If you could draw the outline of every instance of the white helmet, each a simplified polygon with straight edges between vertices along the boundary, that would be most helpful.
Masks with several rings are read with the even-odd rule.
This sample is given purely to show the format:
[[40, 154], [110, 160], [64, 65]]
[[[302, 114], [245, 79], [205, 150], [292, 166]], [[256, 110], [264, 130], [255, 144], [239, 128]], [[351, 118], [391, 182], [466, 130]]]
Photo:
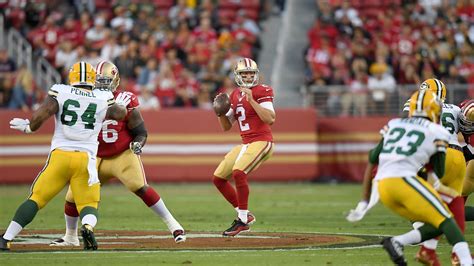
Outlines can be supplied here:
[[258, 84], [259, 78], [259, 71], [256, 62], [249, 58], [241, 58], [237, 63], [235, 66], [234, 71], [234, 77], [235, 81], [238, 86], [246, 88], [250, 88], [255, 86]]

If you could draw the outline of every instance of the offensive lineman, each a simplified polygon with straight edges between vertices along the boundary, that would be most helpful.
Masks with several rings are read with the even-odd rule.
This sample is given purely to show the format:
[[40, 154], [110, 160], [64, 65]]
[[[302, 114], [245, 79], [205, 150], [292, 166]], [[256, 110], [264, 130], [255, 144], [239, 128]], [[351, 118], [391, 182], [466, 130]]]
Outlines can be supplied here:
[[[270, 126], [275, 122], [275, 112], [273, 106], [273, 89], [266, 85], [258, 85], [259, 71], [257, 65], [251, 58], [241, 58], [234, 68], [235, 83], [240, 87], [230, 94], [230, 108], [226, 110], [220, 110], [216, 109], [217, 100], [221, 95], [216, 96], [214, 103], [214, 109], [223, 130], [227, 131], [231, 129], [234, 122], [238, 123], [243, 143], [233, 148], [220, 163], [214, 173], [213, 183], [228, 202], [236, 209], [238, 216], [229, 228], [223, 232], [223, 236], [234, 236], [250, 230], [250, 225], [255, 222], [255, 217], [248, 210], [249, 186], [247, 182], [247, 176], [271, 156], [274, 147], [272, 134]], [[236, 189], [228, 182], [232, 177], [235, 182]]]
[[0, 239], [0, 250], [9, 250], [11, 241], [18, 235], [23, 228], [31, 222], [39, 210], [43, 207], [69, 183], [71, 189], [74, 193], [74, 199], [77, 204], [77, 211], [80, 215], [82, 224], [81, 231], [84, 242], [84, 249], [97, 250], [97, 243], [94, 236], [93, 229], [97, 223], [98, 205], [100, 198], [100, 184], [97, 176], [96, 157], [98, 144], [97, 137], [105, 119], [121, 120], [126, 116], [125, 100], [122, 98], [114, 100], [112, 93], [108, 91], [93, 90], [96, 79], [96, 73], [92, 66], [85, 62], [76, 62], [69, 71], [69, 85], [57, 84], [51, 87], [45, 100], [39, 108], [33, 113], [31, 121], [27, 119], [14, 118], [10, 122], [10, 128], [18, 130], [28, 134], [36, 131], [51, 115], [56, 115], [55, 130], [52, 140], [51, 149], [46, 164], [33, 183], [29, 197], [17, 210], [5, 233]]
[[[420, 163], [424, 165], [429, 162], [433, 167], [433, 172], [438, 176], [444, 176], [446, 149], [450, 135], [445, 128], [437, 124], [441, 111], [441, 104], [438, 100], [436, 95], [428, 90], [419, 90], [412, 95], [410, 105], [409, 118], [402, 118], [392, 119], [382, 131], [382, 139], [379, 143], [369, 154], [369, 161], [373, 164], [378, 163], [378, 169], [373, 184], [377, 190], [384, 205], [401, 216], [411, 221], [419, 221], [425, 223], [420, 227], [400, 236], [385, 238], [381, 243], [393, 262], [398, 265], [407, 265], [403, 252], [403, 246], [411, 244], [416, 244], [444, 233], [448, 241], [453, 247], [453, 252], [457, 257], [462, 265], [472, 265], [472, 260], [468, 246], [459, 227], [436, 190], [422, 178], [416, 176], [419, 169]], [[432, 175], [431, 170], [428, 175]]]
[[[97, 76], [97, 90], [102, 90], [111, 91], [115, 97], [119, 97], [123, 94], [129, 101], [127, 108], [127, 117], [122, 121], [106, 120], [99, 135], [98, 164], [98, 171], [100, 182], [103, 184], [115, 177], [132, 192], [142, 199], [144, 203], [158, 215], [167, 226], [169, 230], [172, 234], [175, 242], [180, 243], [185, 241], [186, 237], [184, 229], [176, 220], [167, 208], [157, 192], [150, 186], [147, 183], [140, 156], [142, 148], [145, 144], [147, 137], [147, 133], [143, 119], [139, 110], [139, 103], [137, 97], [131, 92], [121, 92], [117, 90], [120, 80], [118, 69], [113, 63], [106, 61], [102, 61], [96, 66]], [[66, 232], [64, 236], [51, 242], [50, 246], [79, 246], [79, 240], [77, 236], [77, 224], [79, 215], [76, 210], [76, 206], [74, 202], [73, 193], [69, 187], [66, 195], [65, 210]]]

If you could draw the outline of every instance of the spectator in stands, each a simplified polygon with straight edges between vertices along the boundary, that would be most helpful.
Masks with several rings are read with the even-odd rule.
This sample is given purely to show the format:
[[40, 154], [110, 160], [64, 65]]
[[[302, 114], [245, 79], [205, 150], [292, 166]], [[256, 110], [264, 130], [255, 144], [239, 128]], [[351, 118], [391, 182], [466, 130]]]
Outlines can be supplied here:
[[18, 71], [14, 88], [13, 87], [11, 98], [8, 104], [8, 108], [13, 109], [20, 109], [26, 112], [31, 110], [33, 106], [37, 103], [36, 98], [33, 75], [27, 68], [26, 65], [22, 65]]
[[100, 59], [108, 61], [112, 61], [119, 56], [122, 52], [124, 48], [123, 46], [119, 45], [118, 40], [117, 42], [118, 37], [115, 33], [111, 33], [109, 37], [108, 36], [107, 41], [100, 51]]
[[345, 18], [347, 18], [353, 26], [360, 26], [362, 25], [362, 21], [359, 17], [358, 12], [357, 10], [351, 7], [351, 5], [350, 1], [346, 0], [344, 0], [342, 3], [341, 7], [336, 10], [335, 13], [335, 20], [341, 22]]
[[367, 114], [367, 95], [368, 91], [367, 84], [367, 75], [364, 71], [360, 70], [356, 70], [354, 79], [350, 82], [349, 86], [349, 90], [344, 93], [341, 100], [342, 110], [341, 115], [346, 116], [352, 113], [351, 110], [353, 108], [353, 115], [366, 116]]
[[0, 48], [0, 107], [6, 107], [10, 99], [14, 83], [16, 72], [16, 65], [12, 59], [8, 55], [7, 50]]
[[156, 85], [157, 89], [156, 94], [159, 98], [162, 105], [168, 107], [174, 104], [177, 86], [177, 82], [170, 65], [166, 64], [160, 64], [160, 70], [158, 75], [156, 79]]
[[168, 15], [170, 22], [171, 27], [175, 29], [177, 28], [180, 22], [184, 22], [193, 27], [196, 25], [196, 17], [193, 9], [187, 6], [186, 0], [178, 0], [176, 5], [173, 6], [169, 11]]
[[388, 71], [388, 67], [385, 63], [377, 62], [370, 66], [370, 71], [371, 75], [368, 79], [368, 88], [371, 94], [371, 100], [373, 104], [375, 114], [381, 114], [388, 113], [389, 102], [392, 96], [395, 91], [396, 83], [394, 78]]
[[71, 42], [72, 46], [73, 47], [77, 47], [78, 45], [82, 45], [84, 42], [84, 32], [80, 26], [80, 25], [79, 21], [77, 21], [72, 17], [67, 17], [64, 23], [64, 26], [61, 32], [60, 38], [61, 42]]
[[140, 94], [138, 98], [140, 105], [140, 109], [143, 110], [159, 110], [160, 108], [160, 104], [158, 99], [153, 93], [154, 89], [155, 89], [153, 84], [149, 84], [142, 89]]
[[[143, 88], [148, 86], [150, 84], [154, 84], [159, 72], [158, 69], [158, 63], [156, 59], [154, 58], [149, 58], [147, 62], [146, 66], [142, 68], [139, 75], [138, 74], [137, 84]], [[155, 86], [151, 86], [154, 93]]]
[[131, 31], [133, 27], [134, 21], [129, 17], [129, 13], [125, 7], [121, 6], [117, 6], [114, 11], [115, 13], [115, 17], [111, 20], [110, 24], [112, 28], [119, 31], [124, 33], [127, 32], [127, 33]]
[[104, 45], [106, 41], [106, 37], [111, 35], [107, 35], [108, 30], [105, 26], [106, 21], [104, 17], [100, 16], [94, 20], [94, 26], [88, 30], [87, 31], [85, 37], [86, 41], [86, 45], [88, 45], [95, 48], [100, 48]]
[[72, 43], [70, 41], [66, 41], [59, 44], [58, 51], [56, 55], [55, 62], [55, 66], [57, 70], [61, 73], [63, 73], [69, 70], [69, 69], [74, 63], [78, 61], [78, 50], [74, 50], [73, 47]]

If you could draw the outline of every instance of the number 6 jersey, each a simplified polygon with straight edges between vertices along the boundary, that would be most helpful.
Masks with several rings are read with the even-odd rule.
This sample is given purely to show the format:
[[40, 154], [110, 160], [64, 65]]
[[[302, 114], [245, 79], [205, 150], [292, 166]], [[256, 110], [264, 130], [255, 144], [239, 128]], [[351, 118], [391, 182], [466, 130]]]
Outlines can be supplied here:
[[48, 92], [49, 95], [57, 100], [59, 107], [55, 122], [55, 130], [51, 146], [51, 150], [58, 148], [69, 150], [77, 150], [89, 152], [95, 156], [97, 152], [98, 142], [97, 138], [103, 122], [105, 118], [108, 107], [115, 103], [113, 95], [110, 91], [100, 90], [91, 90], [69, 86], [62, 84], [54, 84]]
[[378, 180], [391, 177], [400, 177], [415, 176], [420, 168], [429, 162], [431, 156], [438, 152], [445, 152], [450, 135], [448, 131], [440, 125], [423, 118], [413, 117], [411, 118], [399, 118], [390, 120], [388, 124], [381, 131], [383, 138], [383, 146], [379, 156], [379, 165], [375, 180]]

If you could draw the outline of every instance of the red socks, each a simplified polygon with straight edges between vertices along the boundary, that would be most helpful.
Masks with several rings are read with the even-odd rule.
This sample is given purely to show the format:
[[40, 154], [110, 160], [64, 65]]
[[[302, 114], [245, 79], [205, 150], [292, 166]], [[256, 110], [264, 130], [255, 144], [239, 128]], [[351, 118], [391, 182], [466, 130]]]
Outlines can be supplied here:
[[238, 202], [238, 206], [240, 210], [248, 210], [248, 209], [249, 187], [247, 181], [247, 174], [246, 174], [242, 171], [238, 170], [234, 170], [232, 174], [232, 176], [234, 179], [236, 187], [237, 193]]
[[462, 232], [464, 233], [465, 227], [465, 216], [464, 203], [464, 199], [461, 197], [457, 197], [452, 200], [452, 201], [448, 206], [451, 211], [452, 212], [457, 223]]
[[79, 217], [79, 212], [78, 214], [77, 208], [75, 204], [76, 203], [70, 203], [72, 202], [65, 201], [64, 209], [64, 213], [69, 216], [74, 217]]
[[216, 177], [214, 177], [213, 182], [215, 186], [229, 203], [235, 208], [238, 207], [238, 203], [237, 194], [230, 182], [224, 179]]
[[144, 189], [146, 189], [144, 193], [141, 193], [141, 195], [138, 195], [148, 207], [155, 205], [160, 199], [160, 197], [156, 191], [151, 187], [147, 187]]

